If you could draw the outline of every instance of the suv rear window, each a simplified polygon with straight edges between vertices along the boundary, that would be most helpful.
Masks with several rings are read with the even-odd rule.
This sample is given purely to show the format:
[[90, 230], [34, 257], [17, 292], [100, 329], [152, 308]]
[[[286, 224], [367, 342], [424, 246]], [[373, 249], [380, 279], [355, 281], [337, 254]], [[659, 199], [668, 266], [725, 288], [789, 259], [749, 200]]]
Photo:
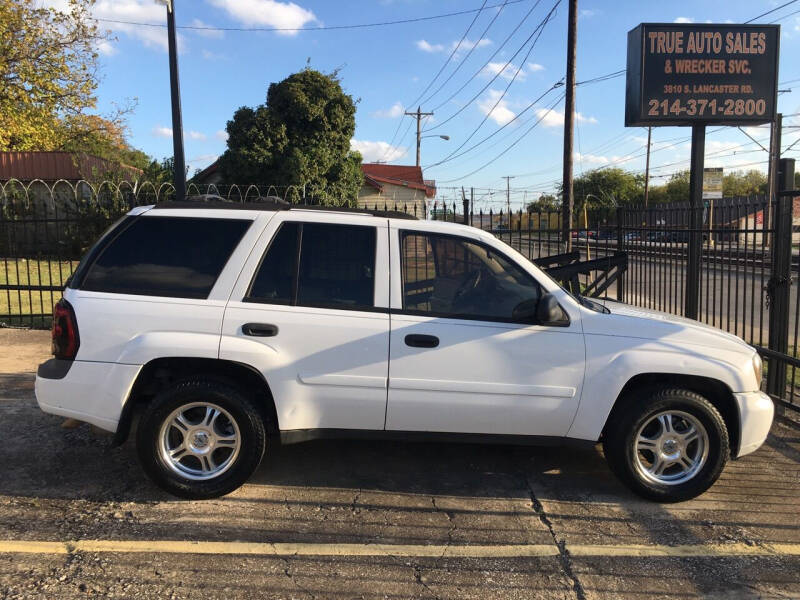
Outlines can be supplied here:
[[357, 310], [374, 307], [376, 244], [376, 229], [370, 226], [285, 222], [273, 239], [254, 278], [245, 301], [267, 303]]
[[183, 217], [147, 217], [138, 218], [109, 243], [88, 270], [80, 288], [88, 291], [185, 298], [206, 298], [231, 254], [252, 222], [248, 220]]

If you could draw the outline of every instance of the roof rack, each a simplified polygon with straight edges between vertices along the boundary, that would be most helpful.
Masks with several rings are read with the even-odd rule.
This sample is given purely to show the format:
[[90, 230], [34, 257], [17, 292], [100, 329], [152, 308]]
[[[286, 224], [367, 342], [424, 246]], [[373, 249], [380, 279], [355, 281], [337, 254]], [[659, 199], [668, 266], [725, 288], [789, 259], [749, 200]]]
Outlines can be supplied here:
[[183, 201], [164, 201], [155, 205], [153, 209], [214, 209], [237, 210], [281, 211], [294, 210], [307, 210], [327, 212], [337, 212], [398, 219], [417, 220], [416, 216], [401, 211], [391, 210], [373, 210], [358, 208], [312, 205], [298, 204], [290, 204], [278, 198], [270, 197], [239, 202], [222, 199], [203, 197], [194, 198], [190, 197]]

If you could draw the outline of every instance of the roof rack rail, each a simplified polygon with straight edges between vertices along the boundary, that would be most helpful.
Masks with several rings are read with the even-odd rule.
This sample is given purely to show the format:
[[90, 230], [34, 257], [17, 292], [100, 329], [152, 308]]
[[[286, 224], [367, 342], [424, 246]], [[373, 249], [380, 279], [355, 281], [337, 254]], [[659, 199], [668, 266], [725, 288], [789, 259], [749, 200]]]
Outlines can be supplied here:
[[243, 202], [239, 202], [211, 195], [188, 197], [183, 201], [166, 201], [155, 204], [154, 209], [201, 209], [250, 210], [275, 211], [298, 210], [307, 210], [329, 212], [337, 212], [398, 219], [417, 220], [417, 217], [405, 212], [394, 210], [373, 210], [361, 208], [298, 204], [291, 204], [275, 196], [261, 197]]

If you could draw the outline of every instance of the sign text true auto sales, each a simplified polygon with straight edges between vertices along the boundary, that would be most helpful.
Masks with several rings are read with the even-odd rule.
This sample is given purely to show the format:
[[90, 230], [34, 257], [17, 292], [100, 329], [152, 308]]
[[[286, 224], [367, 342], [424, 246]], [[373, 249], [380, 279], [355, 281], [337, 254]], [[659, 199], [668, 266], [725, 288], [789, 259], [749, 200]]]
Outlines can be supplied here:
[[779, 26], [765, 25], [642, 24], [629, 32], [626, 101], [626, 126], [657, 125], [686, 125], [698, 122], [730, 124], [749, 124], [769, 122], [774, 118], [776, 99]]

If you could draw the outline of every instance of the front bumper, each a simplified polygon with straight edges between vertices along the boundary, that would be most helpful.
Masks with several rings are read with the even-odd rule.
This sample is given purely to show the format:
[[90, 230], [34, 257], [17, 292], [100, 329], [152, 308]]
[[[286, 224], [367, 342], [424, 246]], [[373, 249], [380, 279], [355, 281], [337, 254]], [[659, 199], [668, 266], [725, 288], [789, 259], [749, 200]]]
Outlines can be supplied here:
[[38, 404], [43, 412], [72, 418], [95, 425], [107, 431], [115, 432], [123, 407], [141, 367], [137, 365], [80, 361], [70, 361], [68, 365], [60, 364], [68, 362], [52, 359], [41, 365], [37, 373], [35, 384], [35, 393]]
[[774, 404], [771, 398], [765, 393], [758, 391], [757, 392], [737, 393], [733, 395], [738, 406], [740, 421], [740, 438], [738, 451], [733, 455], [737, 458], [752, 453], [762, 445], [768, 436], [774, 418]]

